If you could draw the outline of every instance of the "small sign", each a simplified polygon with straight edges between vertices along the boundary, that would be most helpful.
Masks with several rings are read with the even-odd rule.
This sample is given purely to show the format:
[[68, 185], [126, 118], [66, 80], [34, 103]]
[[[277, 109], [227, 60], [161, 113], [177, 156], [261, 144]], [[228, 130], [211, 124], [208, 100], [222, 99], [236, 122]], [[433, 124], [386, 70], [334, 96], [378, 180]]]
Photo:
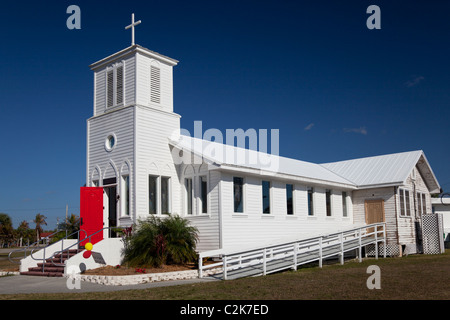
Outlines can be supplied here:
[[96, 252], [92, 252], [92, 256], [94, 260], [96, 263], [106, 265], [106, 262], [105, 262], [103, 257], [101, 253]]

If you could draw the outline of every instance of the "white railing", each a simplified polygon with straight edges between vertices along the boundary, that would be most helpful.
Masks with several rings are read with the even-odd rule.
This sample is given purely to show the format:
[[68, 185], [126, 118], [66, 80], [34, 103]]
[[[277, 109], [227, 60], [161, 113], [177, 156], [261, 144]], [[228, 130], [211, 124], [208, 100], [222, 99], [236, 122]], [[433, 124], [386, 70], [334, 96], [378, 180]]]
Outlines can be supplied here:
[[[202, 278], [205, 273], [211, 273], [213, 269], [222, 269], [222, 279], [227, 280], [229, 271], [242, 269], [242, 276], [245, 276], [245, 268], [262, 270], [258, 274], [263, 275], [291, 268], [295, 270], [299, 265], [317, 261], [319, 261], [319, 266], [322, 267], [324, 259], [334, 256], [339, 255], [340, 264], [344, 264], [344, 253], [358, 248], [358, 256], [360, 263], [362, 260], [362, 248], [369, 244], [375, 244], [375, 258], [378, 259], [378, 250], [379, 242], [383, 242], [383, 256], [386, 257], [386, 227], [385, 223], [377, 223], [344, 231], [293, 241], [275, 245], [264, 246], [247, 250], [239, 251], [227, 251], [222, 249], [203, 252], [199, 253], [199, 278]], [[209, 257], [220, 257], [221, 261], [205, 265], [203, 263], [203, 259]]]

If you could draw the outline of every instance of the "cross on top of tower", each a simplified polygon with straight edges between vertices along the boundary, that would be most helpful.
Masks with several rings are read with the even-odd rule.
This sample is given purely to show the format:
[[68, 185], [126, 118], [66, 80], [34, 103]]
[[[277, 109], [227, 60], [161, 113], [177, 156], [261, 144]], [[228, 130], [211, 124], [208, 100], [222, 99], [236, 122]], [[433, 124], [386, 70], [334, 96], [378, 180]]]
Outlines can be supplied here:
[[135, 21], [135, 15], [133, 12], [132, 17], [132, 23], [126, 27], [125, 26], [125, 30], [132, 29], [132, 44], [130, 45], [134, 46], [135, 44], [135, 26], [140, 25], [142, 21], [140, 20], [136, 22]]

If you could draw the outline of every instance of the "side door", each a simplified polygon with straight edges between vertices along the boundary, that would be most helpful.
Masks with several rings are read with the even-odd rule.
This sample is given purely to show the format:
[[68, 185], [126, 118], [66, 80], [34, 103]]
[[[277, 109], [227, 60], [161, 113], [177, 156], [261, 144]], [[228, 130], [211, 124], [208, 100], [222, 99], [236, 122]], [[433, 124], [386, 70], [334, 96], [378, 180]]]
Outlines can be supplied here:
[[[385, 222], [384, 200], [380, 199], [376, 200], [366, 200], [365, 203], [365, 214], [366, 224], [372, 224], [380, 222]], [[374, 228], [371, 228], [367, 231], [371, 233], [374, 232]], [[382, 230], [382, 227], [378, 227], [379, 230]], [[380, 234], [377, 235], [380, 236]]]

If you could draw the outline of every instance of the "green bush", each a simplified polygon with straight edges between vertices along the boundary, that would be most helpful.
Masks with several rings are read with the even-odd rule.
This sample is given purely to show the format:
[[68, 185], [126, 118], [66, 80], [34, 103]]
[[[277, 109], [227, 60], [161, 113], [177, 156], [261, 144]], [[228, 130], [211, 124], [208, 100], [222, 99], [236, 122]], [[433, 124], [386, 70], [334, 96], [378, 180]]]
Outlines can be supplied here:
[[195, 251], [196, 243], [198, 239], [198, 232], [197, 228], [190, 226], [188, 221], [178, 216], [169, 215], [163, 218], [152, 216], [145, 220], [141, 220], [133, 229], [132, 234], [125, 237], [124, 259], [123, 263], [132, 267], [147, 266], [159, 267], [165, 264], [183, 264], [195, 261], [197, 256]]

